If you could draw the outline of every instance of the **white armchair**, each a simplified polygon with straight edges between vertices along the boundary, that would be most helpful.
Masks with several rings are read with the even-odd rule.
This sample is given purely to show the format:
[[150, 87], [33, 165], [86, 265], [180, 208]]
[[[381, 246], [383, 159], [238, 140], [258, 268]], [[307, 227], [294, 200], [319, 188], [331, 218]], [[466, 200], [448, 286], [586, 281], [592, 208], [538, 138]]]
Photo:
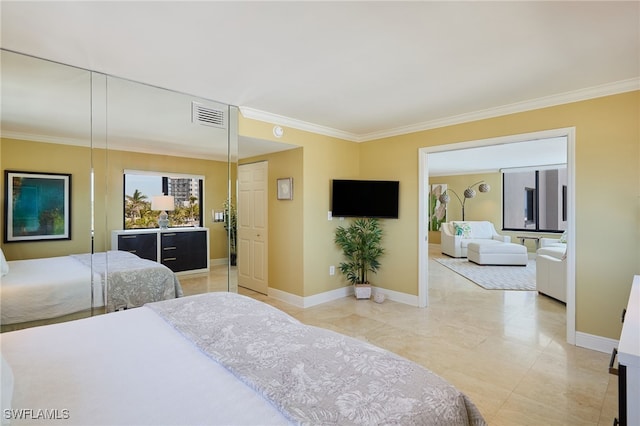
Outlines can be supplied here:
[[537, 250], [536, 263], [536, 286], [538, 292], [546, 295], [566, 303], [567, 279], [566, 244], [561, 239], [545, 238], [541, 238], [540, 241], [541, 248]]
[[557, 238], [551, 238], [543, 237], [539, 239], [539, 244], [540, 248], [546, 248], [555, 247], [566, 248], [566, 243]]
[[441, 225], [441, 252], [452, 257], [467, 257], [467, 247], [469, 243], [486, 244], [511, 243], [511, 236], [502, 236], [497, 233], [493, 224], [488, 221], [467, 221], [463, 222], [446, 222]]

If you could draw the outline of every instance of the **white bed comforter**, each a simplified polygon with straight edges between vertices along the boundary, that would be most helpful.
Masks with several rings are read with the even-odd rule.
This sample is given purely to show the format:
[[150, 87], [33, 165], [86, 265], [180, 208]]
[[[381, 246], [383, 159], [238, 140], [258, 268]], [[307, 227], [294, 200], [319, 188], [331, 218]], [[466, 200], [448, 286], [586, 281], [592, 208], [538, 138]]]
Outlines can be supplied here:
[[[36, 425], [92, 426], [97, 425], [111, 426], [212, 425], [285, 425], [289, 423], [270, 403], [237, 379], [222, 366], [214, 362], [147, 307], [142, 307], [85, 319], [0, 334], [0, 347], [8, 365], [2, 365], [1, 377], [9, 377], [9, 367], [14, 378], [11, 405], [1, 407], [3, 418], [8, 408], [11, 426]], [[50, 415], [64, 418], [59, 420], [35, 419], [39, 415]]]
[[480, 414], [468, 398], [444, 380], [418, 365], [387, 351], [331, 331], [304, 325], [277, 309], [249, 298], [230, 293], [211, 293], [149, 304], [139, 308], [71, 322], [0, 334], [1, 353], [8, 363], [1, 368], [12, 370], [14, 381], [13, 398], [1, 412], [10, 413], [12, 425], [35, 424], [33, 417], [45, 410], [65, 417], [60, 424], [71, 425], [276, 425], [284, 424], [337, 425], [345, 424], [486, 425]]
[[269, 400], [293, 423], [308, 425], [400, 425], [485, 425], [484, 420], [474, 404], [463, 394], [443, 379], [415, 363], [383, 349], [332, 331], [303, 324], [278, 309], [250, 298], [231, 293], [213, 293], [148, 305], [211, 358], [224, 366], [241, 380]]
[[146, 303], [179, 297], [183, 295], [181, 286], [177, 277], [170, 269], [159, 263], [143, 259], [131, 253], [120, 251], [109, 251], [97, 253], [14, 261], [9, 262], [9, 273], [0, 278], [0, 304], [1, 324], [5, 325], [57, 317], [98, 307], [105, 306], [104, 297], [106, 292], [106, 311], [110, 312], [123, 308], [139, 307]]
[[94, 306], [103, 306], [101, 276], [96, 273], [92, 274], [91, 270], [70, 256], [37, 259], [10, 261], [10, 272], [0, 278], [1, 324], [10, 324], [57, 317], [91, 308], [92, 289], [93, 285]]
[[121, 308], [132, 308], [141, 306], [146, 303], [159, 301], [181, 297], [183, 294], [181, 286], [177, 277], [169, 268], [157, 262], [141, 258], [131, 253], [123, 251], [110, 251], [101, 253], [74, 255], [70, 255], [75, 259], [87, 267], [100, 274], [106, 286], [106, 312], [112, 312]]

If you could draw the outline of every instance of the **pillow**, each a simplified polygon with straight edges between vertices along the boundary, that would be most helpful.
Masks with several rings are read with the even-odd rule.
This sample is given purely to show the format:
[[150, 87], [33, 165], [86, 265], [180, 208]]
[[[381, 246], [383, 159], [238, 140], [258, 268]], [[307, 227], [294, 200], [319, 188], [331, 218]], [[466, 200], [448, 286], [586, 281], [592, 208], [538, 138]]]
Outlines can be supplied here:
[[454, 235], [459, 236], [463, 238], [470, 238], [471, 236], [471, 226], [469, 223], [465, 222], [454, 222]]
[[567, 243], [567, 231], [565, 230], [561, 236], [559, 240], [559, 242], [563, 243]]
[[2, 251], [2, 249], [0, 249], [0, 276], [2, 276], [6, 275], [9, 271], [9, 266], [4, 255]]

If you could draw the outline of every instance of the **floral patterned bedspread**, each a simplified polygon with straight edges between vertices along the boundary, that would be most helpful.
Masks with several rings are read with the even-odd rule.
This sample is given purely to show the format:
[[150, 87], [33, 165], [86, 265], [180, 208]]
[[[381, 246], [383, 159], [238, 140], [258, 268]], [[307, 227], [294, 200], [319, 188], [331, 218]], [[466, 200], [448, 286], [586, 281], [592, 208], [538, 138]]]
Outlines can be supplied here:
[[443, 379], [415, 363], [383, 349], [329, 330], [305, 325], [274, 307], [241, 295], [222, 293], [211, 293], [147, 305], [211, 358], [224, 366], [242, 381], [261, 394], [275, 406], [293, 423], [309, 425], [347, 424], [358, 425], [400, 424], [405, 425], [486, 425], [476, 406], [463, 394]]
[[101, 275], [103, 282], [106, 286], [106, 309], [108, 313], [123, 308], [130, 308], [142, 306], [146, 303], [176, 298], [183, 295], [182, 289], [177, 277], [168, 267], [153, 261], [140, 258], [134, 254], [122, 251], [109, 251], [100, 253], [71, 255], [77, 260]]

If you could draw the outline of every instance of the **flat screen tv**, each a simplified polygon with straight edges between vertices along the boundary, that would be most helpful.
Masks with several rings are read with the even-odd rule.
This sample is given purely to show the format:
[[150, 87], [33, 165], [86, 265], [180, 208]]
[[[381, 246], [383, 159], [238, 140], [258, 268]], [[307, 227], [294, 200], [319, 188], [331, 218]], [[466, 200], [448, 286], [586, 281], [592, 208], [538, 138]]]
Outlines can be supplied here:
[[398, 218], [399, 194], [399, 181], [361, 180], [333, 180], [331, 200], [332, 216], [339, 217]]

